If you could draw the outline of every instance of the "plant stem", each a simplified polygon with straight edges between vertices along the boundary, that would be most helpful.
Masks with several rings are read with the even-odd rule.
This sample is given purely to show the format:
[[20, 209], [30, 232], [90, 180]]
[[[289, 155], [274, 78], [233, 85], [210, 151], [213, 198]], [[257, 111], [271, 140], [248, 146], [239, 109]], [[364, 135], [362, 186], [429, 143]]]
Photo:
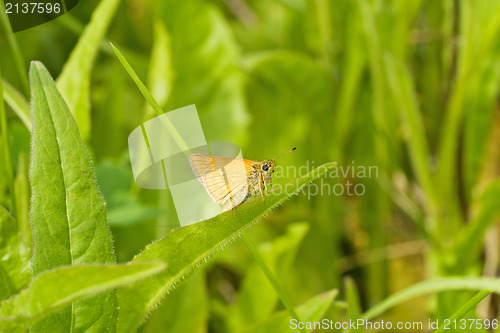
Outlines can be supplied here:
[[[264, 273], [271, 284], [280, 298], [283, 304], [289, 313], [291, 317], [299, 322], [301, 322], [300, 318], [295, 311], [293, 306], [290, 300], [284, 290], [279, 283], [277, 279], [261, 255], [255, 244], [247, 234], [243, 231], [242, 236], [243, 240], [252, 255], [261, 268]], [[301, 332], [306, 332], [305, 329], [301, 329]]]
[[6, 13], [5, 12], [5, 7], [4, 3], [0, 1], [0, 23], [4, 30], [9, 44], [12, 50], [13, 55], [15, 64], [25, 93], [28, 97], [30, 93], [27, 73], [24, 69], [25, 61], [19, 46], [12, 30]]
[[[116, 55], [143, 95], [146, 100], [153, 109], [157, 116], [165, 114], [161, 107], [144, 84], [140, 79], [131, 66], [125, 58], [117, 48], [111, 43], [110, 43]], [[181, 150], [187, 154], [191, 154], [190, 148], [185, 142], [180, 134], [168, 118], [164, 117], [162, 121], [169, 131]]]
[[331, 44], [332, 40], [331, 31], [332, 30], [330, 12], [331, 11], [330, 4], [330, 0], [317, 0], [315, 4], [316, 10], [316, 14], [318, 25], [318, 31], [319, 39], [321, 40], [322, 50], [321, 49], [322, 54], [321, 55], [325, 64], [332, 68], [331, 63]]

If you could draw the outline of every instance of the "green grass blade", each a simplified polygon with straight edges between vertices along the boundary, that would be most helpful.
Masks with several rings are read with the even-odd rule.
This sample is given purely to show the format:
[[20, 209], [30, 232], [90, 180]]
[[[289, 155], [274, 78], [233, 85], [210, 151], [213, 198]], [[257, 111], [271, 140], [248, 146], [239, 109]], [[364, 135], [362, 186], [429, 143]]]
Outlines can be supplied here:
[[211, 315], [211, 305], [206, 283], [207, 278], [203, 271], [200, 271], [184, 283], [177, 288], [175, 292], [168, 294], [155, 311], [153, 311], [144, 325], [140, 330], [144, 333], [154, 333], [163, 332], [168, 326], [168, 333], [207, 333], [208, 322]]
[[143, 252], [134, 258], [134, 262], [157, 260], [168, 262], [169, 266], [165, 272], [155, 277], [129, 287], [119, 288], [118, 293], [120, 308], [118, 330], [122, 332], [133, 332], [165, 294], [185, 278], [210, 257], [252, 225], [310, 182], [318, 178], [332, 168], [336, 164], [328, 163], [312, 171], [303, 177], [285, 186], [286, 190], [266, 196], [265, 202], [257, 200], [244, 204], [236, 209], [221, 214], [213, 218], [173, 230], [168, 235], [146, 247]]
[[3, 89], [3, 97], [6, 103], [9, 105], [19, 118], [25, 125], [30, 132], [32, 126], [30, 113], [29, 104], [25, 97], [11, 85], [6, 81], [2, 79]]
[[[230, 305], [226, 314], [228, 331], [235, 332], [241, 331], [243, 328], [265, 319], [275, 311], [279, 298], [271, 283], [256, 262], [245, 270], [245, 275], [238, 290], [238, 294], [234, 302]], [[297, 253], [309, 228], [308, 223], [295, 223], [288, 226], [285, 234], [275, 238], [271, 241], [259, 244], [258, 248], [259, 254], [271, 271], [284, 283], [297, 271], [294, 265]]]
[[[131, 66], [125, 58], [117, 48], [112, 44], [111, 45], [116, 55], [141, 92], [146, 100], [153, 109], [157, 116], [161, 115], [164, 113], [162, 109], [158, 103], [154, 98], [150, 92], [142, 82]], [[190, 155], [190, 150], [188, 146], [185, 142], [182, 137], [170, 121], [165, 117], [165, 125], [180, 148], [183, 151]]]
[[[334, 129], [332, 131], [332, 142], [335, 142], [333, 156], [340, 156], [345, 146], [348, 136], [352, 129], [355, 118], [355, 114], [354, 109], [358, 92], [362, 83], [362, 76], [366, 66], [367, 58], [364, 52], [359, 52], [359, 48], [363, 48], [363, 42], [359, 37], [361, 27], [356, 24], [349, 24], [347, 32], [349, 39], [353, 41], [348, 43], [347, 46], [345, 61], [343, 65], [345, 69], [345, 80], [340, 88], [337, 107], [335, 115]], [[353, 3], [354, 10], [349, 11], [350, 19], [354, 22], [360, 20], [359, 11], [356, 4]]]
[[159, 105], [164, 106], [166, 105], [171, 93], [174, 80], [174, 71], [172, 67], [171, 50], [171, 38], [162, 21], [159, 20], [154, 23], [154, 37], [149, 68], [148, 71], [148, 85], [152, 94]]
[[62, 8], [64, 13], [67, 13], [67, 9], [66, 5], [65, 0], [61, 0], [61, 3], [63, 8]]
[[73, 115], [79, 127], [83, 139], [87, 140], [90, 135], [91, 122], [90, 109], [90, 78], [92, 69], [102, 41], [121, 0], [102, 0], [93, 13], [90, 23], [86, 27], [77, 44], [73, 50], [60, 75], [57, 80], [57, 86]]
[[370, 320], [378, 316], [389, 309], [403, 302], [419, 296], [446, 291], [463, 290], [483, 291], [494, 292], [500, 295], [500, 280], [498, 279], [482, 277], [473, 278], [461, 277], [451, 277], [449, 278], [440, 278], [429, 280], [415, 284], [405, 289], [390, 296], [380, 303], [376, 305], [363, 314], [362, 318]]
[[321, 48], [321, 55], [322, 61], [326, 64], [331, 64], [331, 56], [333, 48], [332, 41], [332, 33], [333, 25], [332, 27], [331, 8], [331, 2], [328, 0], [319, 0], [314, 3], [317, 24], [318, 26], [318, 32]]
[[[65, 30], [71, 32], [74, 36], [79, 37], [83, 34], [85, 30], [85, 26], [77, 17], [73, 16], [71, 12], [57, 18], [57, 23]], [[131, 49], [122, 46], [122, 50], [129, 58], [141, 63], [146, 63], [148, 60], [148, 56]], [[103, 37], [100, 43], [99, 49], [102, 53], [107, 55], [114, 56], [114, 53], [107, 38]]]
[[[288, 151], [290, 144], [290, 140], [275, 140], [274, 145], [269, 145], [269, 138], [261, 133], [270, 133], [279, 128], [286, 129], [292, 133], [294, 145], [306, 149], [304, 156], [312, 160], [325, 153], [324, 140], [317, 140], [323, 136], [319, 133], [310, 137], [311, 132], [317, 131], [330, 136], [335, 129], [323, 127], [322, 123], [332, 124], [333, 118], [324, 114], [324, 110], [332, 110], [336, 107], [334, 101], [331, 97], [335, 89], [334, 81], [329, 69], [310, 58], [298, 52], [286, 51], [278, 51], [274, 52], [260, 52], [243, 58], [244, 64], [248, 71], [248, 80], [246, 87], [248, 108], [255, 119], [266, 119], [266, 121], [254, 121], [248, 140], [250, 153], [272, 156], [278, 151]], [[297, 156], [289, 155], [289, 161], [293, 161]], [[269, 110], [273, 110], [273, 117], [268, 117]]]
[[[347, 315], [349, 320], [355, 322], [361, 315], [361, 308], [360, 303], [359, 294], [354, 281], [351, 277], [347, 277], [344, 281], [347, 305], [348, 305], [347, 310]], [[348, 331], [354, 333], [362, 332], [356, 328]]]
[[[460, 319], [464, 316], [478, 304], [489, 295], [494, 291], [490, 290], [483, 290], [478, 293], [464, 304], [451, 316], [448, 318], [452, 323], [454, 320], [458, 320]], [[449, 330], [443, 325], [433, 332], [437, 333]]]
[[12, 32], [8, 17], [6, 13], [6, 9], [3, 1], [0, 1], [0, 24], [5, 32], [7, 39], [9, 45], [10, 45], [13, 55], [16, 68], [18, 72], [21, 83], [26, 94], [29, 94], [28, 76], [26, 72], [25, 64], [25, 60], [18, 43], [14, 33]]
[[15, 222], [8, 212], [4, 208], [0, 206], [0, 290], [0, 300], [6, 299], [12, 295], [17, 293], [27, 285], [30, 279], [29, 264], [30, 257], [29, 250], [24, 244]]
[[[228, 21], [224, 10], [214, 2], [202, 0], [182, 1], [155, 1], [154, 9], [155, 17], [162, 21], [171, 37], [171, 61], [175, 76], [168, 104], [173, 109], [192, 104], [197, 106], [202, 123], [211, 123], [204, 127], [205, 136], [212, 141], [230, 141], [239, 143], [247, 142], [246, 129], [249, 124], [250, 119], [244, 95], [244, 88], [245, 76], [241, 68], [241, 46], [238, 42], [237, 33], [231, 28], [232, 24]], [[189, 18], [189, 29], [186, 28], [186, 18]]]
[[[316, 322], [321, 321], [337, 295], [337, 290], [332, 290], [318, 295], [297, 307], [297, 311], [300, 317], [303, 318], [304, 322]], [[282, 333], [287, 332], [296, 332], [298, 327], [297, 322], [294, 322], [286, 311], [283, 311], [271, 316], [267, 319], [254, 325], [243, 331], [245, 333], [273, 333], [278, 332]], [[306, 332], [317, 331], [310, 328], [305, 327]], [[291, 328], [293, 324], [297, 325], [297, 328]]]
[[418, 106], [417, 98], [410, 74], [406, 68], [396, 62], [392, 57], [386, 56], [384, 59], [388, 77], [394, 98], [399, 106], [400, 116], [412, 163], [417, 178], [425, 193], [427, 211], [430, 217], [436, 218], [437, 211], [435, 187], [432, 176], [430, 172], [429, 160], [430, 154], [421, 112]]
[[[466, 108], [468, 95], [474, 82], [479, 81], [479, 90], [483, 90], [489, 84], [483, 79], [477, 80], [478, 75], [484, 75], [480, 69], [492, 59], [498, 58], [498, 36], [500, 32], [500, 17], [494, 14], [498, 9], [498, 4], [494, 1], [464, 2], [461, 11], [465, 15], [460, 15], [461, 37], [460, 48], [458, 54], [457, 71], [445, 115], [439, 145], [439, 171], [438, 176], [441, 190], [446, 198], [454, 198], [457, 191], [457, 165], [458, 146], [464, 115], [469, 112]], [[481, 99], [487, 99], [486, 94], [481, 94]], [[493, 68], [488, 68], [487, 72], [491, 75]], [[493, 6], [488, 9], [487, 5]]]
[[[90, 156], [79, 134], [78, 128], [70, 112], [49, 73], [41, 63], [33, 61], [30, 71], [32, 94], [32, 114], [33, 124], [30, 180], [32, 192], [30, 218], [33, 231], [33, 246], [32, 269], [35, 276], [42, 272], [59, 266], [92, 263], [107, 263], [116, 261], [110, 233], [106, 221], [106, 206], [97, 186]], [[74, 303], [71, 308], [65, 308], [46, 319], [32, 331], [46, 331], [49, 326], [52, 330], [69, 331], [83, 331], [91, 327], [95, 329], [112, 327], [116, 321], [116, 296], [113, 290], [94, 297]], [[78, 321], [73, 320], [73, 316], [80, 316]]]
[[476, 260], [481, 250], [482, 239], [486, 231], [491, 225], [497, 221], [500, 215], [500, 208], [498, 204], [498, 198], [500, 198], [500, 180], [495, 180], [483, 192], [472, 206], [475, 213], [467, 226], [462, 229], [459, 235], [456, 245], [456, 250], [457, 256], [463, 264], [468, 264]]
[[[158, 273], [166, 268], [164, 263], [122, 264], [122, 265], [111, 264], [105, 265], [85, 265], [62, 267], [42, 273], [35, 277], [28, 287], [16, 295], [0, 303], [0, 323], [4, 328], [11, 327], [22, 330], [60, 308], [69, 305], [76, 300], [91, 296], [95, 294], [137, 281]], [[54, 326], [50, 331], [57, 331]]]
[[[241, 236], [247, 247], [254, 258], [264, 273], [276, 292], [279, 296], [283, 304], [290, 315], [294, 320], [301, 321], [299, 317], [295, 311], [292, 303], [288, 296], [269, 267], [266, 263], [264, 259], [260, 254], [257, 248], [254, 243], [251, 239], [246, 233], [242, 233]], [[305, 332], [305, 330], [301, 328], [300, 332]]]

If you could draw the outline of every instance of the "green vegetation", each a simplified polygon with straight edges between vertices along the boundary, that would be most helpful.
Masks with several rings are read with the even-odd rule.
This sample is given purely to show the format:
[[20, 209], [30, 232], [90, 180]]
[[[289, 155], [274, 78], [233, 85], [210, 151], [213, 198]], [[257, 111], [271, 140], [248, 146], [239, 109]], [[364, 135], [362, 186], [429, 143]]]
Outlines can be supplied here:
[[[499, 267], [500, 170], [498, 97], [500, 76], [500, 0], [389, 0], [245, 0], [137, 1], [83, 1], [68, 14], [39, 27], [11, 34], [5, 13], [0, 14], [0, 139], [0, 331], [67, 332], [288, 332], [292, 317], [302, 320], [422, 322], [426, 332], [428, 320], [498, 319]], [[128, 155], [127, 136], [132, 130], [158, 114], [196, 103], [207, 140], [239, 143], [245, 158], [263, 161], [297, 146], [297, 150], [282, 159], [272, 183], [288, 187], [286, 193], [267, 193], [265, 203], [257, 199], [211, 219], [180, 228], [170, 192], [140, 189], [134, 182]], [[345, 332], [364, 332], [363, 327]], [[468, 331], [487, 332], [483, 327]], [[377, 171], [368, 176], [369, 166]]]

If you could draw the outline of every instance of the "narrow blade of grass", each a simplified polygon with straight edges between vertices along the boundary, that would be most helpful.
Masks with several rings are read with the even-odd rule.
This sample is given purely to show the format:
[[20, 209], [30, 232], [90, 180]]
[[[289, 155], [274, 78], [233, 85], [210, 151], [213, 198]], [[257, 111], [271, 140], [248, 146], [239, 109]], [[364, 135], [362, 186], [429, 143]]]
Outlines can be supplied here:
[[161, 106], [165, 106], [170, 96], [174, 79], [174, 72], [172, 67], [171, 50], [171, 45], [170, 36], [162, 21], [157, 20], [154, 25], [154, 37], [149, 68], [148, 71], [148, 85], [150, 88], [151, 93]]
[[[8, 179], [9, 193], [11, 197], [11, 203], [10, 210], [15, 214], [17, 213], [16, 204], [16, 200], [14, 186], [14, 178], [13, 165], [11, 156], [10, 145], [10, 141], [8, 129], [7, 119], [5, 106], [3, 98], [0, 101], [0, 128], [2, 139], [3, 148], [5, 165], [6, 177]], [[3, 96], [3, 86], [2, 73], [0, 68], [0, 96]]]
[[472, 206], [473, 210], [475, 213], [467, 226], [462, 229], [457, 240], [456, 247], [457, 258], [460, 258], [461, 263], [468, 265], [476, 259], [480, 252], [482, 241], [484, 234], [489, 227], [498, 220], [500, 213], [500, 208], [498, 204], [498, 199], [500, 196], [500, 181], [498, 180], [491, 183], [477, 199]]
[[435, 193], [433, 180], [430, 173], [429, 158], [430, 154], [421, 113], [418, 106], [417, 99], [410, 75], [407, 69], [397, 63], [393, 58], [386, 56], [385, 61], [388, 77], [392, 90], [394, 98], [399, 106], [401, 122], [405, 131], [405, 136], [408, 146], [413, 168], [420, 184], [425, 193], [426, 205], [427, 211], [430, 217], [436, 219], [437, 209], [436, 202], [437, 198]]
[[[40, 62], [32, 62], [30, 76], [32, 91], [32, 108], [33, 130], [32, 134], [30, 180], [32, 190], [30, 220], [33, 230], [33, 248], [32, 267], [34, 276], [58, 266], [93, 263], [107, 263], [116, 261], [110, 233], [106, 219], [106, 206], [96, 183], [90, 155], [79, 134], [78, 128], [64, 100], [47, 70]], [[91, 327], [97, 330], [113, 327], [116, 323], [116, 294], [113, 289], [97, 296], [76, 302], [39, 322], [31, 329], [32, 332], [61, 331], [84, 331]], [[76, 315], [81, 315], [79, 320], [74, 320]]]
[[[300, 322], [301, 321], [299, 317], [295, 311], [292, 303], [288, 296], [284, 290], [279, 283], [277, 279], [264, 260], [260, 254], [257, 248], [254, 243], [251, 239], [246, 233], [242, 233], [241, 236], [247, 247], [254, 258], [264, 273], [276, 292], [279, 296], [282, 302], [286, 309], [289, 313], [292, 318]], [[304, 328], [299, 330], [302, 332], [305, 332]]]
[[[333, 290], [320, 294], [312, 298], [303, 304], [297, 307], [297, 311], [304, 320], [304, 322], [317, 322], [321, 320], [338, 294], [337, 290]], [[285, 311], [281, 311], [273, 315], [263, 321], [251, 326], [243, 331], [245, 333], [259, 333], [292, 332], [296, 332], [296, 330], [299, 326], [299, 323], [290, 318], [289, 314]], [[305, 328], [306, 332], [313, 332], [313, 328]]]
[[[122, 285], [131, 283], [158, 273], [167, 266], [162, 263], [136, 264], [118, 265], [114, 264], [102, 265], [83, 265], [62, 267], [37, 275], [27, 287], [18, 294], [0, 303], [0, 324], [4, 327], [14, 327], [22, 331], [32, 324], [49, 315], [58, 309], [70, 304], [75, 301]], [[54, 327], [46, 332], [55, 330]]]
[[450, 278], [439, 278], [422, 282], [411, 286], [390, 296], [363, 314], [362, 318], [369, 320], [375, 318], [392, 307], [416, 297], [428, 294], [437, 293], [445, 291], [462, 290], [484, 291], [493, 292], [500, 295], [500, 280], [498, 279], [482, 277], [473, 278], [461, 277], [452, 277]]
[[18, 160], [18, 167], [17, 174], [14, 180], [14, 190], [16, 198], [16, 205], [17, 213], [16, 211], [17, 224], [24, 243], [30, 250], [32, 246], [32, 232], [29, 220], [30, 195], [28, 175], [28, 167], [29, 163], [26, 154], [20, 152]]
[[[140, 79], [131, 66], [125, 58], [117, 48], [111, 43], [110, 43], [116, 55], [141, 92], [146, 100], [153, 109], [157, 116], [162, 115], [164, 112], [158, 103], [154, 98], [150, 92]], [[182, 151], [190, 154], [190, 150], [188, 146], [183, 139], [171, 122], [165, 117], [165, 124], [172, 135], [172, 136]]]
[[10, 46], [13, 54], [15, 65], [17, 70], [25, 93], [29, 95], [29, 90], [28, 77], [25, 65], [26, 63], [16, 38], [12, 30], [6, 13], [6, 9], [3, 1], [0, 1], [0, 24], [5, 32], [9, 46]]

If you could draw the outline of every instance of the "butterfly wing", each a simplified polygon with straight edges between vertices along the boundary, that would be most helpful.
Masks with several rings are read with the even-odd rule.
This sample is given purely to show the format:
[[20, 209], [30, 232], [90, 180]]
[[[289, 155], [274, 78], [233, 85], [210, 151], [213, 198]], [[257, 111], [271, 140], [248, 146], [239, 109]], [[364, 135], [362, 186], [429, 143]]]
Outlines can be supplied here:
[[249, 167], [249, 160], [227, 158], [223, 157], [212, 156], [204, 154], [192, 154], [189, 158], [192, 169], [198, 179], [203, 185], [214, 201], [223, 205], [223, 211], [229, 210], [239, 205], [246, 197], [248, 193], [247, 175], [247, 171]]

